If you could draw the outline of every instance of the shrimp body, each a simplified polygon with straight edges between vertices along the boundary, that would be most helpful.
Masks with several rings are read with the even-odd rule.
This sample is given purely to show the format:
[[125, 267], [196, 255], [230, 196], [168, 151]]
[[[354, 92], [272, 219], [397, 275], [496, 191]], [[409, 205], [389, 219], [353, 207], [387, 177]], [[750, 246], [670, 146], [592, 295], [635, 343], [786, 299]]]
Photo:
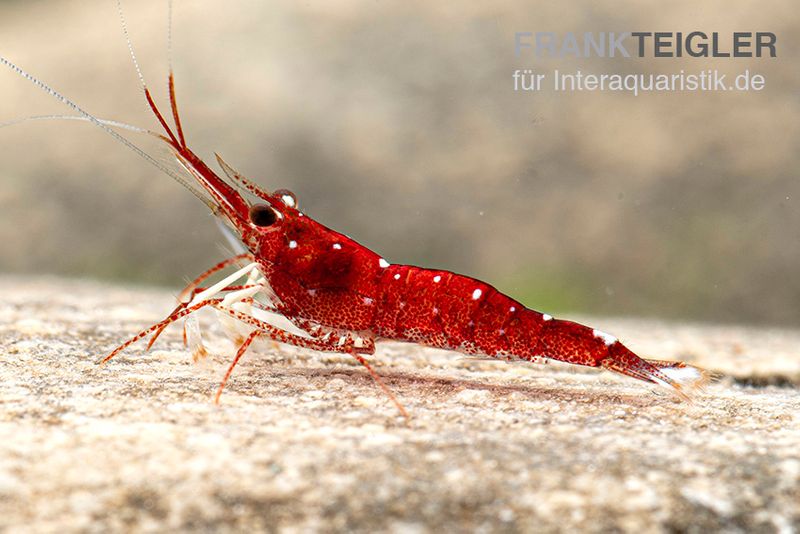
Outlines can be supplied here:
[[[508, 360], [552, 359], [574, 364], [604, 368], [665, 387], [683, 397], [707, 380], [704, 370], [678, 362], [641, 359], [609, 334], [569, 321], [560, 320], [528, 308], [484, 282], [447, 271], [391, 263], [354, 240], [319, 223], [299, 210], [296, 196], [287, 190], [265, 191], [216, 157], [228, 180], [219, 175], [188, 147], [176, 103], [174, 78], [170, 69], [168, 83], [172, 126], [158, 108], [139, 71], [145, 98], [163, 133], [99, 119], [2, 56], [1, 62], [78, 113], [73, 117], [93, 123], [193, 193], [215, 214], [243, 252], [207, 270], [184, 289], [177, 307], [165, 319], [129, 339], [101, 360], [106, 362], [133, 343], [149, 335], [151, 344], [169, 324], [184, 318], [188, 321], [184, 332], [196, 358], [205, 354], [193, 314], [206, 306], [216, 309], [224, 318], [239, 348], [217, 393], [217, 401], [232, 370], [255, 338], [264, 337], [299, 347], [350, 354], [363, 364], [404, 413], [402, 406], [382, 383], [363, 356], [375, 353], [375, 340], [390, 339]], [[161, 163], [114, 129], [120, 127], [154, 135], [168, 146], [184, 172], [177, 172]], [[210, 287], [199, 287], [210, 276], [235, 265], [240, 268]], [[289, 323], [283, 328], [264, 318], [267, 312]], [[134, 64], [133, 48], [128, 41]]]
[[683, 392], [682, 383], [704, 380], [703, 372], [680, 362], [650, 362], [638, 357], [610, 334], [574, 322], [557, 319], [529, 308], [483, 281], [447, 271], [390, 263], [374, 252], [353, 240], [320, 224], [288, 205], [282, 223], [285, 229], [281, 234], [268, 233], [253, 251], [271, 288], [284, 307], [284, 314], [337, 330], [354, 332], [369, 338], [412, 342], [431, 347], [508, 360], [533, 361], [547, 359], [594, 367], [603, 367]]

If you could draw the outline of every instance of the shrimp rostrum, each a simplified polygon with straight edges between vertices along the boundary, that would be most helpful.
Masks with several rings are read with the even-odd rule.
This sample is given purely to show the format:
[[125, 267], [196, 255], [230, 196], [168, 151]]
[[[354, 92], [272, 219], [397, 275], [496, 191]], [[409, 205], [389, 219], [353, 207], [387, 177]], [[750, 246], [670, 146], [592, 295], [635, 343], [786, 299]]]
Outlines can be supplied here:
[[[684, 398], [707, 381], [707, 372], [682, 362], [641, 359], [610, 334], [530, 309], [484, 282], [452, 272], [392, 263], [349, 237], [327, 227], [301, 211], [295, 195], [286, 190], [267, 191], [248, 180], [216, 156], [225, 177], [218, 174], [187, 146], [177, 107], [172, 73], [168, 76], [172, 126], [161, 113], [142, 79], [145, 97], [164, 133], [156, 134], [170, 149], [183, 170], [182, 174], [158, 162], [115, 130], [118, 123], [100, 120], [1, 56], [0, 61], [71, 107], [81, 119], [94, 123], [187, 187], [205, 203], [243, 247], [243, 252], [207, 270], [182, 292], [178, 306], [168, 317], [123, 343], [101, 361], [106, 362], [139, 339], [150, 337], [150, 345], [170, 323], [186, 318], [185, 335], [196, 357], [205, 352], [192, 314], [206, 307], [218, 309], [239, 347], [217, 393], [217, 400], [233, 368], [253, 341], [259, 337], [314, 350], [350, 354], [363, 364], [404, 414], [403, 408], [374, 372], [365, 357], [374, 353], [376, 340], [404, 341], [479, 356], [510, 360], [558, 360], [566, 363], [602, 368], [663, 387]], [[209, 287], [200, 286], [212, 276], [232, 267], [237, 270]]]

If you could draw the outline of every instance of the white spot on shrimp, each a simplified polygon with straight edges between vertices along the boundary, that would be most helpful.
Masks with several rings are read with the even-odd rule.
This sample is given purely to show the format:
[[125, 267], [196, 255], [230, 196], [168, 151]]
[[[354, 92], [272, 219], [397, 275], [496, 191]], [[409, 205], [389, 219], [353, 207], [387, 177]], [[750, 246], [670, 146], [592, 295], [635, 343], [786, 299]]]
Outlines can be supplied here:
[[363, 297], [363, 300], [364, 304], [368, 305], [372, 305], [374, 301], [372, 298], [367, 297]]
[[436, 283], [439, 283], [441, 280], [441, 276], [439, 275], [437, 275], [433, 277], [433, 281]]
[[308, 289], [307, 292], [309, 296], [314, 297], [316, 294], [316, 290], [314, 289]]
[[551, 315], [544, 313], [542, 316], [543, 321], [549, 321], [553, 320], [553, 317]]
[[516, 311], [516, 307], [515, 306], [511, 306], [508, 311], [512, 313]]
[[390, 263], [384, 259], [380, 257], [379, 262], [379, 266], [382, 268], [386, 268], [390, 266]]
[[298, 215], [299, 217], [303, 217], [305, 215], [301, 212], [299, 212]]
[[436, 307], [435, 306], [432, 310], [433, 315], [438, 315], [439, 311], [440, 310]]
[[289, 242], [289, 247], [290, 249], [294, 249], [297, 248], [297, 242], [293, 240]]
[[337, 250], [341, 250], [342, 248], [341, 244], [337, 243], [334, 243], [332, 246], [333, 249]]
[[291, 207], [295, 207], [295, 199], [290, 195], [283, 195], [282, 194], [281, 199], [286, 206]]
[[499, 329], [498, 332], [499, 335], [501, 336], [505, 335], [505, 330], [503, 329]]
[[394, 278], [395, 280], [399, 280], [401, 276], [398, 272], [397, 274], [394, 275]]
[[478, 300], [481, 296], [482, 294], [482, 290], [480, 289], [475, 289], [472, 294], [472, 299], [474, 300]]
[[609, 334], [599, 330], [595, 329], [594, 328], [593, 333], [594, 337], [602, 339], [606, 346], [610, 346], [617, 342], [617, 338]]

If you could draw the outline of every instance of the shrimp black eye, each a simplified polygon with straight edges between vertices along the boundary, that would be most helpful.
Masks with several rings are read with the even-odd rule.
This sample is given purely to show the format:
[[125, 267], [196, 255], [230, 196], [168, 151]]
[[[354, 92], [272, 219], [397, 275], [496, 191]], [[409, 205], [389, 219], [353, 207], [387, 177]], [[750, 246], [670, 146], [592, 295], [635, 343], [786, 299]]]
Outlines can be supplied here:
[[255, 226], [262, 227], [268, 227], [274, 224], [278, 219], [276, 212], [269, 206], [265, 204], [259, 204], [251, 207], [249, 213], [250, 220]]

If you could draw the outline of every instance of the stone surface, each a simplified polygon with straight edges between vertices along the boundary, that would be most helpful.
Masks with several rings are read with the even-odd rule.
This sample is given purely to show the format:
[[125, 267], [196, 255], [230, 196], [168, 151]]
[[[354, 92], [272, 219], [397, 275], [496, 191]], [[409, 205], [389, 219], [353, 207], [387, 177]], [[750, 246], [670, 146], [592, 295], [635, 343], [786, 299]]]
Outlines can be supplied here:
[[648, 321], [581, 318], [584, 322], [613, 333], [645, 357], [688, 360], [718, 372], [721, 378], [690, 405], [656, 392], [646, 384], [589, 369], [557, 365], [505, 364], [399, 344], [380, 345], [373, 364], [413, 416], [406, 422], [358, 364], [348, 358], [263, 343], [243, 358], [217, 407], [211, 399], [234, 350], [210, 312], [203, 320], [211, 357], [196, 366], [181, 345], [179, 328], [169, 329], [149, 354], [139, 343], [103, 368], [93, 363], [122, 340], [165, 315], [175, 305], [169, 292], [54, 279], [5, 278], [0, 281], [0, 527], [15, 531], [166, 529], [384, 530], [406, 532], [442, 529], [520, 530], [741, 531], [791, 532], [800, 528], [800, 355], [800, 331], [670, 324]]

